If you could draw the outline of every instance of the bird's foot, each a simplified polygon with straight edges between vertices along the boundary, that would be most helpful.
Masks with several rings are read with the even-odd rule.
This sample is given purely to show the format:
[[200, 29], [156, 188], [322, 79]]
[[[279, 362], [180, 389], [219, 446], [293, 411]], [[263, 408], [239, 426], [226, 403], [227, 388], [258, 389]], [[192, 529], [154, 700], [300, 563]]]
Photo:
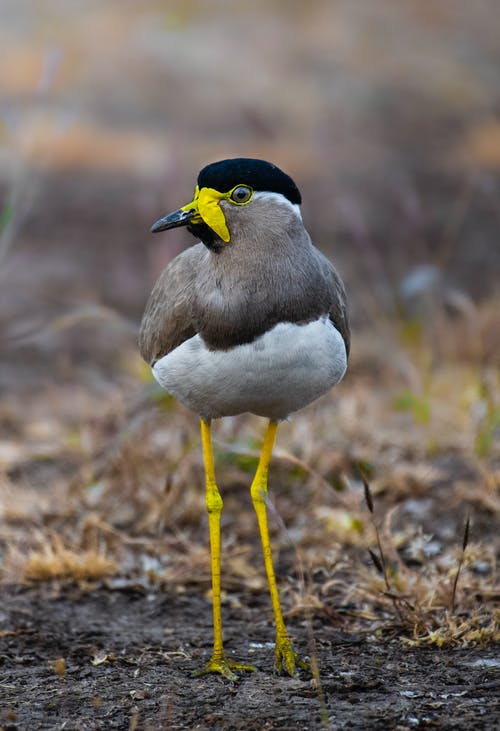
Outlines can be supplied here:
[[229, 660], [224, 655], [216, 656], [214, 655], [204, 667], [198, 670], [193, 672], [193, 677], [198, 677], [206, 674], [215, 673], [219, 673], [229, 680], [234, 681], [238, 680], [239, 678], [238, 672], [254, 672], [256, 668], [250, 665], [242, 664]]
[[275, 672], [284, 672], [292, 677], [296, 677], [296, 667], [311, 673], [311, 669], [308, 664], [300, 659], [294, 649], [291, 641], [287, 635], [277, 636], [275, 650]]

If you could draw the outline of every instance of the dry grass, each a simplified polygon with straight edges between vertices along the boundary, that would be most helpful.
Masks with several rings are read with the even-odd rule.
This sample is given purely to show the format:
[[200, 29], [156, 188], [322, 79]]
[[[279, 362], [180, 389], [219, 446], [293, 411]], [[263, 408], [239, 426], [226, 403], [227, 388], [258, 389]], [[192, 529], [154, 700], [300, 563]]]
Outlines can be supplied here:
[[109, 558], [101, 551], [97, 549], [90, 549], [84, 550], [65, 547], [60, 537], [52, 535], [37, 549], [31, 549], [21, 565], [23, 581], [46, 581], [54, 579], [68, 579], [79, 582], [86, 581], [95, 581], [116, 573], [117, 565], [115, 561]]
[[[395, 558], [394, 564], [389, 560], [375, 516], [374, 502], [368, 482], [363, 478], [365, 500], [372, 519], [376, 540], [376, 550], [367, 549], [379, 578], [365, 570], [360, 570], [355, 592], [359, 599], [370, 604], [374, 622], [381, 615], [405, 635], [404, 639], [413, 646], [424, 644], [435, 644], [439, 647], [450, 645], [486, 644], [500, 640], [499, 613], [488, 601], [499, 594], [500, 586], [495, 587], [493, 583], [496, 572], [496, 559], [494, 547], [478, 544], [469, 545], [470, 517], [466, 518], [461, 548], [458, 553], [452, 544], [436, 561], [431, 561], [425, 554], [425, 545], [429, 545], [431, 536], [418, 535], [407, 545], [407, 553], [416, 558], [420, 556], [420, 565], [417, 570], [401, 560], [393, 542], [387, 547]], [[474, 569], [481, 565], [487, 576], [482, 578]]]

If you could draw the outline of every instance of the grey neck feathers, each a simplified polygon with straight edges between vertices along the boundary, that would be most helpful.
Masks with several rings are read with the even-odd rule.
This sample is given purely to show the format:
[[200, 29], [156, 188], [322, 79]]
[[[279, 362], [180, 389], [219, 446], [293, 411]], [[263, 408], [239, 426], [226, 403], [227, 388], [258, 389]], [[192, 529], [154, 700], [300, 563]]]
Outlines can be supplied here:
[[331, 300], [331, 293], [318, 258], [320, 254], [312, 245], [299, 217], [288, 215], [285, 227], [283, 220], [270, 220], [258, 231], [249, 221], [233, 226], [231, 243], [215, 251], [207, 250], [197, 274], [192, 312], [194, 326], [211, 349], [226, 349], [251, 341], [280, 322], [306, 323], [328, 313]]

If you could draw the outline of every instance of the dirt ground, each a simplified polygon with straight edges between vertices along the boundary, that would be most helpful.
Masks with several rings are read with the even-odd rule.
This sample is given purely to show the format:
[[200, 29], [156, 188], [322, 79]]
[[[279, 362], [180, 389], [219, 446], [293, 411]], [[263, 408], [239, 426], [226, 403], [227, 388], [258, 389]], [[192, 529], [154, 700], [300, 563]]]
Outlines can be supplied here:
[[[327, 728], [371, 730], [427, 728], [476, 730], [497, 728], [500, 709], [500, 663], [496, 649], [437, 650], [404, 648], [397, 638], [347, 632], [332, 624], [314, 620], [313, 629], [321, 679], [321, 693], [304, 673], [297, 679], [273, 675], [273, 630], [268, 620], [269, 609], [260, 596], [240, 594], [241, 608], [225, 610], [227, 650], [230, 657], [255, 664], [257, 671], [234, 683], [212, 676], [193, 679], [190, 674], [209, 657], [211, 637], [210, 604], [202, 596], [133, 590], [84, 592], [55, 590], [38, 592], [13, 588], [3, 592], [2, 625], [16, 628], [13, 634], [2, 639], [2, 728], [8, 731], [27, 729], [213, 729], [261, 731], [274, 729], [317, 730]], [[290, 627], [300, 654], [309, 655], [303, 622], [292, 621]], [[65, 673], [57, 675], [52, 661], [65, 657]]]

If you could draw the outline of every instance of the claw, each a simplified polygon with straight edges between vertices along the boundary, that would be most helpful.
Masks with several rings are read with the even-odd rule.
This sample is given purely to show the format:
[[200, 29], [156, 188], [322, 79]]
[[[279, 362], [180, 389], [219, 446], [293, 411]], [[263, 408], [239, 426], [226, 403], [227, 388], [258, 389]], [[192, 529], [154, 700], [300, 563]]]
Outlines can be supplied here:
[[294, 651], [292, 643], [288, 636], [281, 636], [276, 638], [275, 661], [275, 671], [280, 672], [284, 672], [292, 677], [296, 677], [296, 666], [310, 673], [311, 673], [311, 669], [308, 664], [300, 659], [295, 651]]
[[202, 668], [192, 673], [192, 677], [199, 677], [206, 674], [215, 673], [219, 673], [227, 679], [235, 682], [240, 677], [233, 671], [246, 672], [254, 672], [256, 668], [250, 665], [242, 664], [229, 660], [225, 656], [219, 657], [215, 657], [213, 656], [207, 664]]

